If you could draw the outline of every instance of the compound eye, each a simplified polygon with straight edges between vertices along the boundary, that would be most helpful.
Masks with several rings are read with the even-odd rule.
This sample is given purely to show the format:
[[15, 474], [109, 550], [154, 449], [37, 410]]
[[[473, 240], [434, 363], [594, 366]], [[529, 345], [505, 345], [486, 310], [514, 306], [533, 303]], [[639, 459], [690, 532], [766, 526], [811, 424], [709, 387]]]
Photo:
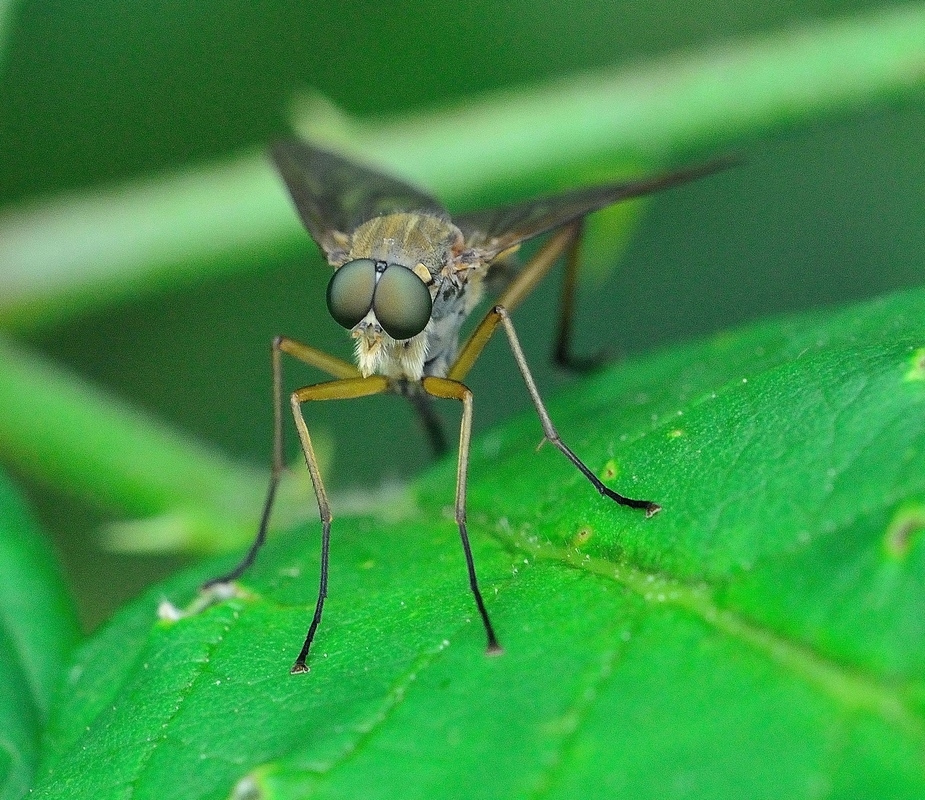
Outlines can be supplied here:
[[365, 317], [371, 308], [376, 287], [376, 264], [370, 259], [358, 259], [345, 264], [335, 271], [328, 285], [327, 292], [327, 305], [330, 313], [336, 322], [345, 328], [351, 329]]
[[397, 340], [409, 339], [423, 331], [430, 319], [432, 308], [431, 294], [426, 285], [416, 273], [404, 266], [392, 264], [385, 269], [377, 284], [373, 304], [375, 316], [382, 327], [391, 337]]

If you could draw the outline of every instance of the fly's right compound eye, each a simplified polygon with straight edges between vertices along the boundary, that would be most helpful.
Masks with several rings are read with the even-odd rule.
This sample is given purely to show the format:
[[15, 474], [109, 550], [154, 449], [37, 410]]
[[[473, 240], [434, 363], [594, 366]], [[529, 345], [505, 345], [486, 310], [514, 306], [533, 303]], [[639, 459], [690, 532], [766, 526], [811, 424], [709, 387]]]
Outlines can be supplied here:
[[330, 314], [338, 324], [345, 328], [350, 329], [357, 325], [367, 314], [372, 306], [376, 285], [376, 266], [373, 260], [364, 258], [348, 262], [336, 270], [328, 285], [327, 292], [327, 304]]
[[432, 309], [432, 300], [429, 289], [422, 279], [412, 270], [400, 265], [392, 264], [385, 269], [378, 282], [373, 303], [375, 315], [384, 330], [395, 340], [407, 340], [422, 332], [430, 320]]

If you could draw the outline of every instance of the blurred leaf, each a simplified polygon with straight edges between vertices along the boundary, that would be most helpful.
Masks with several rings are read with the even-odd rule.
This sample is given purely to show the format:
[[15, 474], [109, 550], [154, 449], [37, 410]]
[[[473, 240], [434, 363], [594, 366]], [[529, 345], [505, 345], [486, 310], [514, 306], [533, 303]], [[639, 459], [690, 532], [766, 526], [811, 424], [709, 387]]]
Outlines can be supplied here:
[[61, 680], [72, 649], [79, 637], [76, 615], [53, 556], [38, 529], [4, 475], [0, 474], [0, 798], [20, 798], [26, 794], [38, 762], [40, 741], [54, 691]]
[[662, 501], [665, 510], [651, 520], [603, 501], [551, 447], [532, 453], [540, 425], [528, 414], [476, 441], [472, 454], [469, 519], [483, 588], [506, 654], [485, 659], [484, 638], [466, 584], [454, 522], [440, 511], [452, 501], [454, 464], [444, 461], [418, 481], [420, 508], [401, 524], [371, 517], [335, 520], [330, 598], [307, 676], [289, 677], [288, 669], [306, 628], [316, 589], [317, 525], [295, 530], [273, 542], [246, 578], [240, 596], [177, 622], [155, 621], [158, 601], [189, 599], [214, 563], [153, 590], [120, 614], [80, 651], [50, 734], [36, 798], [112, 797], [386, 797], [919, 798], [925, 793], [925, 525], [925, 290], [915, 290], [849, 308], [772, 321], [629, 363], [581, 384], [549, 404], [562, 435], [599, 475], [622, 491]]

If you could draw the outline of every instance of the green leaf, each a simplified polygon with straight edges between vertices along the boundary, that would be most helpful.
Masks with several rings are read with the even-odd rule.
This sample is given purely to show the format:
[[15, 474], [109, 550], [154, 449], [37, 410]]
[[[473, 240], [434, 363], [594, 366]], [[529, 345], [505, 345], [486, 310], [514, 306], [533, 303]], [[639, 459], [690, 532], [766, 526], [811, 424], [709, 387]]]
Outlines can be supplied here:
[[451, 513], [455, 465], [443, 461], [417, 482], [418, 506], [405, 521], [345, 517], [334, 522], [330, 596], [307, 676], [287, 674], [314, 605], [319, 526], [295, 530], [271, 543], [242, 584], [239, 596], [177, 622], [156, 621], [159, 600], [190, 601], [198, 581], [219, 567], [210, 564], [150, 592], [119, 615], [80, 652], [52, 728], [36, 797], [352, 797], [917, 798], [925, 793], [925, 290], [917, 289], [853, 307], [764, 323], [616, 367], [555, 398], [549, 409], [564, 438], [609, 485], [665, 505], [652, 520], [603, 500], [552, 447], [533, 452], [540, 428], [531, 414], [479, 439], [472, 448], [469, 521], [483, 592], [506, 653], [486, 659]]
[[38, 762], [41, 733], [46, 722], [53, 692], [60, 682], [71, 651], [79, 636], [76, 615], [52, 555], [40, 532], [6, 478], [0, 473], [0, 799], [23, 797], [29, 787]]

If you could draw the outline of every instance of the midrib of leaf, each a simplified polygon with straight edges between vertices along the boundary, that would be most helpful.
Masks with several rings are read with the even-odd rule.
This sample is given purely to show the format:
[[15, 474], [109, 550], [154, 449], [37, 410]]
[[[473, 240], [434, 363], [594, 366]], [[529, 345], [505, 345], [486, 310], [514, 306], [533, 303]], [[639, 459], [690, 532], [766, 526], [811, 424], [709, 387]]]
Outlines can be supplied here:
[[925, 739], [925, 721], [900, 689], [882, 685], [872, 676], [829, 659], [807, 646], [787, 638], [715, 603], [708, 588], [685, 584], [672, 577], [644, 571], [627, 564], [619, 564], [583, 553], [579, 549], [560, 547], [496, 529], [492, 534], [507, 545], [536, 559], [561, 562], [586, 572], [610, 579], [636, 593], [648, 602], [680, 608], [694, 615], [721, 633], [748, 645], [782, 667], [809, 681], [842, 705], [852, 710], [870, 712], [919, 739]]

